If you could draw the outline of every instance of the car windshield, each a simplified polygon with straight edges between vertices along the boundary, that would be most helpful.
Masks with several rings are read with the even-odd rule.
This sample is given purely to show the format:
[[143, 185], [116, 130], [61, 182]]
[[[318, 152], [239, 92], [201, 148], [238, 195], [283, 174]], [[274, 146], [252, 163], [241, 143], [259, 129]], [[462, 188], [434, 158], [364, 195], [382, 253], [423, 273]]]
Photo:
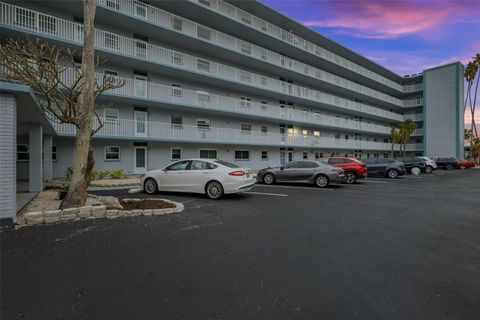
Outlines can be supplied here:
[[224, 166], [231, 168], [239, 168], [239, 166], [235, 164], [231, 163], [221, 160], [215, 160], [214, 162], [218, 163]]

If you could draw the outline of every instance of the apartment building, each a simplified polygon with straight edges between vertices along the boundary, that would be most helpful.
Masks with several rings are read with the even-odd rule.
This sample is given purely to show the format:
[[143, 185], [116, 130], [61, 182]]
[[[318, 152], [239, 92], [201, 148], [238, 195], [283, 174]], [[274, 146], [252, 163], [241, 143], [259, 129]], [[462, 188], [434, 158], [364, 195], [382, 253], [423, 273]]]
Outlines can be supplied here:
[[[463, 96], [463, 66], [458, 62], [419, 72], [415, 75], [401, 76], [334, 42], [257, 1], [187, 0], [179, 1], [97, 0], [95, 44], [97, 53], [107, 59], [107, 63], [98, 67], [96, 71], [99, 81], [107, 73], [125, 80], [125, 86], [106, 93], [101, 99], [111, 105], [99, 114], [103, 127], [94, 137], [96, 167], [100, 169], [122, 169], [131, 174], [140, 174], [183, 158], [219, 158], [257, 169], [300, 159], [317, 159], [323, 156], [390, 157], [390, 128], [406, 118], [415, 120], [418, 126], [406, 148], [409, 155], [450, 156], [463, 157], [463, 120], [461, 116]], [[73, 147], [74, 127], [46, 120], [39, 112], [35, 96], [27, 87], [2, 82], [2, 122], [10, 123], [16, 139], [4, 147], [11, 151], [0, 154], [4, 161], [17, 169], [14, 180], [28, 181], [28, 190], [40, 190], [42, 181], [62, 176], [73, 161]], [[1, 1], [1, 39], [31, 37], [81, 52], [83, 34], [82, 1]], [[66, 70], [65, 82], [74, 81], [74, 70]]]

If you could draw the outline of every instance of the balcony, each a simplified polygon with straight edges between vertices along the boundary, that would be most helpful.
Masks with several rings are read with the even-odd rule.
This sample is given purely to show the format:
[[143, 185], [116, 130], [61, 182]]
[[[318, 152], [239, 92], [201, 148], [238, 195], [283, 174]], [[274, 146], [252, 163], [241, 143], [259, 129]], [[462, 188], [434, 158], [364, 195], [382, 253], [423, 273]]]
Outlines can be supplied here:
[[409, 119], [416, 121], [423, 121], [424, 117], [423, 113], [419, 114], [408, 114], [404, 115], [404, 120]]
[[188, 0], [209, 9], [230, 19], [234, 20], [258, 31], [269, 35], [316, 56], [354, 72], [403, 93], [403, 86], [398, 83], [391, 80], [365, 68], [311, 42], [300, 37], [286, 30], [280, 28], [245, 11], [240, 9], [221, 0], [207, 0], [203, 1], [195, 0]]
[[423, 104], [423, 98], [421, 97], [417, 97], [419, 98], [407, 100], [403, 100], [403, 106], [406, 107], [415, 107], [422, 106]]
[[423, 128], [417, 128], [419, 129], [415, 129], [412, 134], [412, 136], [423, 136], [424, 132]]
[[309, 78], [322, 81], [334, 86], [340, 87], [347, 90], [367, 96], [371, 98], [398, 106], [402, 106], [402, 100], [328, 72], [287, 57], [266, 49], [244, 41], [226, 34], [199, 24], [155, 7], [136, 0], [127, 0], [117, 1], [114, 6], [112, 0], [98, 0], [98, 5], [114, 12], [118, 12], [169, 30], [187, 35], [201, 41], [216, 45], [225, 49], [234, 51], [243, 55], [292, 71]]
[[423, 85], [422, 83], [418, 83], [420, 84], [408, 85], [403, 86], [403, 91], [404, 93], [408, 93], [422, 91], [423, 89]]
[[[95, 29], [95, 47], [100, 50], [159, 65], [181, 70], [198, 75], [224, 81], [229, 81], [236, 85], [241, 85], [270, 92], [272, 96], [277, 97], [279, 93], [291, 98], [301, 99], [303, 104], [325, 105], [342, 109], [346, 111], [352, 111], [390, 120], [401, 121], [403, 117], [398, 114], [308, 88], [295, 85], [254, 73], [171, 50], [101, 30]], [[53, 38], [69, 41], [81, 45], [83, 41], [83, 25], [67, 21], [30, 10], [2, 3], [2, 9], [1, 24]]]
[[[244, 115], [252, 117], [259, 117], [272, 120], [281, 120], [285, 122], [300, 123], [315, 126], [359, 132], [366, 132], [386, 135], [390, 135], [390, 127], [386, 126], [353, 120], [345, 119], [339, 117], [327, 115], [295, 109], [278, 105], [266, 104], [238, 99], [219, 95], [210, 94], [206, 92], [197, 91], [172, 87], [154, 83], [117, 77], [120, 80], [126, 81], [123, 87], [108, 91], [104, 95], [112, 95], [134, 99], [147, 100], [177, 106], [185, 106], [202, 110], [212, 110], [222, 112], [234, 113], [238, 115]], [[67, 85], [73, 83], [75, 77], [75, 73], [73, 69], [67, 69], [64, 75], [63, 80]], [[96, 73], [96, 77], [98, 81], [102, 81], [104, 75], [100, 73]]]
[[[390, 150], [392, 144], [386, 143], [346, 139], [340, 139], [308, 135], [269, 133], [257, 131], [245, 131], [227, 128], [216, 128], [212, 127], [208, 128], [186, 125], [174, 125], [170, 123], [151, 122], [122, 119], [114, 120], [100, 118], [104, 125], [94, 137], [122, 139], [140, 139], [156, 141], [169, 141], [199, 143], [210, 143], [267, 146], [284, 147], [322, 148], [329, 149], [374, 150]], [[52, 120], [51, 122], [58, 135], [71, 136], [75, 136], [75, 127], [70, 124], [60, 124]], [[406, 150], [422, 150], [422, 145], [408, 145]], [[94, 129], [98, 128], [99, 122], [96, 118], [94, 121]]]

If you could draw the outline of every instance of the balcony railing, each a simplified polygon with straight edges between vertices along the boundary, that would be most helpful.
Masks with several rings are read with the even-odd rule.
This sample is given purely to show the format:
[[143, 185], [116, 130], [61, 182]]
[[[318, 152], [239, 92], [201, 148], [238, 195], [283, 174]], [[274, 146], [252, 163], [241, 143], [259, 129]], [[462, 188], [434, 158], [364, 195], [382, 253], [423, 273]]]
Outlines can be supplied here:
[[[352, 111], [373, 115], [391, 120], [402, 121], [402, 116], [398, 114], [322, 92], [292, 84], [268, 77], [182, 53], [146, 43], [142, 41], [125, 37], [112, 33], [97, 29], [95, 29], [95, 48], [158, 64], [201, 74], [207, 76], [243, 84], [248, 86], [303, 99], [308, 103], [321, 103]], [[79, 44], [83, 44], [83, 25], [67, 21], [27, 9], [2, 3], [1, 23], [32, 32], [58, 38]]]
[[423, 89], [423, 84], [421, 83], [418, 84], [410, 85], [403, 86], [403, 92], [406, 93], [420, 91], [424, 90]]
[[229, 50], [235, 51], [257, 59], [328, 83], [337, 86], [381, 100], [398, 106], [402, 106], [402, 100], [381, 92], [309, 65], [239, 39], [189, 20], [136, 0], [118, 0], [113, 5], [112, 0], [97, 0], [99, 5], [112, 11], [119, 12], [167, 29], [182, 33], [200, 40], [209, 42]]
[[[338, 149], [369, 150], [390, 150], [391, 144], [387, 143], [347, 139], [339, 139], [327, 137], [319, 137], [311, 135], [268, 133], [257, 131], [250, 131], [213, 127], [208, 128], [188, 125], [182, 125], [167, 123], [121, 119], [105, 119], [101, 118], [100, 120], [104, 125], [95, 136], [103, 137], [128, 138], [140, 138], [158, 140], [189, 142], [197, 143], [200, 142], [210, 143], [283, 146], [318, 148]], [[61, 124], [54, 121], [51, 121], [54, 128], [59, 135], [75, 135], [75, 127], [70, 124]], [[408, 145], [406, 150], [421, 150], [421, 145]], [[98, 128], [100, 122], [96, 118], [94, 121], [94, 129]]]
[[403, 86], [370, 70], [344, 58], [311, 42], [300, 37], [286, 30], [280, 28], [247, 12], [225, 2], [220, 0], [188, 0], [199, 4], [225, 16], [241, 23], [261, 32], [286, 42], [294, 46], [347, 69], [354, 72], [397, 90], [403, 93]]
[[[327, 127], [390, 135], [390, 127], [383, 125], [375, 124], [353, 120], [312, 112], [295, 109], [288, 106], [282, 106], [243, 100], [219, 95], [209, 94], [208, 92], [191, 90], [174, 87], [148, 82], [118, 77], [119, 80], [125, 83], [123, 87], [111, 90], [104, 94], [112, 94], [134, 98], [146, 99], [176, 105], [194, 106], [200, 108], [206, 108], [246, 115], [260, 116], [277, 120], [285, 120], [307, 124], [315, 126]], [[63, 80], [67, 85], [71, 83], [75, 80], [75, 71], [70, 68], [65, 71]], [[100, 73], [96, 73], [96, 77], [98, 81], [102, 81], [104, 75]]]
[[416, 121], [423, 121], [423, 117], [425, 116], [421, 113], [419, 114], [408, 114], [404, 115], [404, 120], [409, 119]]
[[403, 100], [403, 106], [406, 107], [411, 107], [422, 106], [423, 102], [423, 98], [419, 97], [418, 98], [409, 100]]

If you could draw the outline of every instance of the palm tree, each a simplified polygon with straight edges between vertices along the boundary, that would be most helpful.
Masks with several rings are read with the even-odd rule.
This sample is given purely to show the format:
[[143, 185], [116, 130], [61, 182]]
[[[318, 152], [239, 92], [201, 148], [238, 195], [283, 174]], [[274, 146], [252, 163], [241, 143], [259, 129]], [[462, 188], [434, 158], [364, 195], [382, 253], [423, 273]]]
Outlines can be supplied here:
[[391, 152], [391, 156], [393, 159], [394, 155], [394, 146], [398, 143], [399, 143], [401, 139], [401, 135], [400, 130], [392, 126], [390, 135], [392, 144]]
[[475, 138], [471, 140], [470, 151], [470, 155], [474, 162], [478, 165], [480, 164], [480, 138]]
[[464, 76], [467, 83], [467, 89], [464, 106], [464, 110], [465, 112], [468, 104], [469, 110], [472, 118], [471, 129], [474, 137], [478, 138], [479, 136], [475, 122], [475, 112], [476, 110], [475, 105], [477, 98], [479, 84], [480, 78], [479, 70], [480, 66], [480, 53], [475, 54], [477, 55], [466, 65]]
[[410, 138], [410, 137], [413, 132], [417, 127], [416, 123], [412, 120], [410, 119], [406, 119], [398, 125], [400, 130], [401, 140], [401, 142], [403, 146], [403, 153], [402, 157], [404, 161], [405, 160], [406, 150], [406, 145]]

